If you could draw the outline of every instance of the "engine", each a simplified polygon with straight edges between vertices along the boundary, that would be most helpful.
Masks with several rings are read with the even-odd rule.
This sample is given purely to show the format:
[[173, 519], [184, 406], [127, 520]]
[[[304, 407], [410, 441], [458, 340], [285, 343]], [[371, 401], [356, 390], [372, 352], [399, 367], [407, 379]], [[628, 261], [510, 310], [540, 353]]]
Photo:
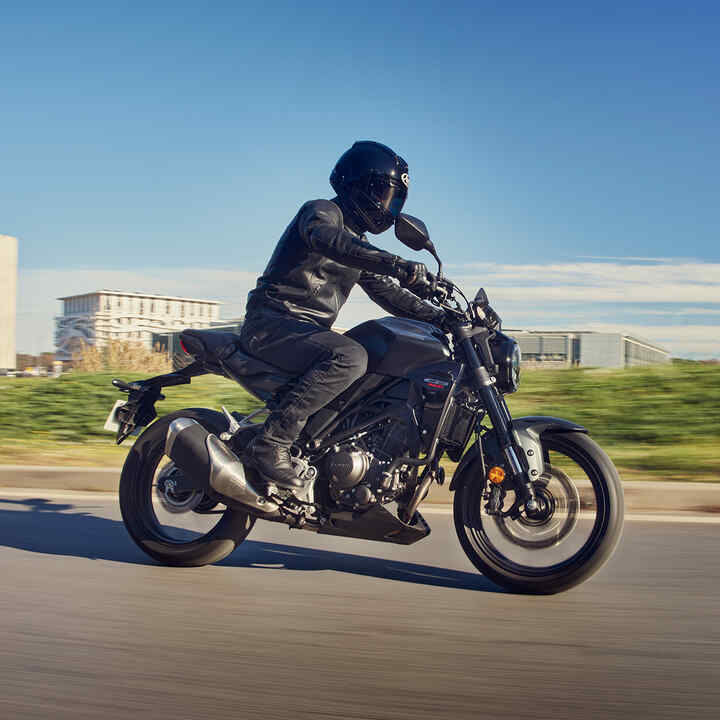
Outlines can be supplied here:
[[365, 509], [377, 503], [385, 503], [403, 493], [410, 478], [410, 473], [398, 469], [388, 476], [388, 469], [394, 459], [407, 453], [407, 426], [402, 423], [392, 422], [358, 440], [341, 445], [329, 453], [324, 460], [324, 469], [327, 477], [330, 497], [341, 506], [353, 509]]

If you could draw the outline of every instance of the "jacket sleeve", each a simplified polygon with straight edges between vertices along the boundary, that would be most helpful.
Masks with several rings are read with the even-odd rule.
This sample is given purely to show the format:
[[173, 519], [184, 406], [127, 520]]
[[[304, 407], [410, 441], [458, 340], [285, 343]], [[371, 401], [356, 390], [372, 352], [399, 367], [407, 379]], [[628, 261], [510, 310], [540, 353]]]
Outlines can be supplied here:
[[404, 289], [388, 277], [384, 277], [370, 272], [362, 272], [358, 282], [369, 297], [387, 312], [393, 315], [440, 325], [444, 317], [443, 311], [422, 300], [408, 290]]
[[298, 223], [298, 229], [301, 236], [311, 249], [343, 265], [385, 276], [401, 277], [403, 272], [400, 266], [401, 258], [361, 240], [345, 229], [342, 212], [332, 201], [318, 200], [307, 203], [300, 212]]

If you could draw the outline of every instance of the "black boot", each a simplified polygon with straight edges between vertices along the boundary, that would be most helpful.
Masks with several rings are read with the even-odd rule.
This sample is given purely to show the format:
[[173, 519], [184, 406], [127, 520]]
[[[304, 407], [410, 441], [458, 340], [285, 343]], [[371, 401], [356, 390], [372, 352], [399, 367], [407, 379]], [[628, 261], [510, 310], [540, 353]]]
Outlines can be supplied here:
[[260, 434], [254, 438], [247, 448], [247, 452], [254, 466], [263, 477], [273, 482], [279, 487], [296, 490], [304, 487], [305, 483], [298, 475], [292, 463], [288, 445], [276, 441], [270, 438], [265, 434]]

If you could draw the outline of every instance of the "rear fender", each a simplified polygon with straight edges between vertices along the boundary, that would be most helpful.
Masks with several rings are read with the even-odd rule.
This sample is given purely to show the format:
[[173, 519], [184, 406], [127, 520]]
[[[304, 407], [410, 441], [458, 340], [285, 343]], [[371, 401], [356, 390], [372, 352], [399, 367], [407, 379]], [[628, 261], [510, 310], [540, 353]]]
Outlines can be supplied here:
[[[564, 419], [548, 416], [527, 416], [513, 419], [511, 430], [516, 443], [524, 450], [523, 456], [531, 473], [535, 471], [535, 476], [541, 475], [544, 469], [544, 464], [541, 439], [544, 434], [564, 432], [577, 432], [587, 434], [589, 430], [578, 424]], [[482, 458], [477, 444], [473, 444], [463, 457], [454, 474], [449, 489], [454, 490], [466, 483], [468, 479], [482, 472]], [[483, 452], [491, 458], [500, 456], [494, 436], [491, 431], [483, 437]]]

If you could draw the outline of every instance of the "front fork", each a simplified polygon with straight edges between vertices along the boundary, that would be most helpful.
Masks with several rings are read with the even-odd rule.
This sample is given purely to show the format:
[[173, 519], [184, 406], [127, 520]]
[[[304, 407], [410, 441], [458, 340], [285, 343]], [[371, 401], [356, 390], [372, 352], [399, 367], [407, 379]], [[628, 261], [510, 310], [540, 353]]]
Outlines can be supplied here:
[[504, 400], [499, 397], [494, 380], [479, 357], [473, 342], [470, 328], [462, 327], [457, 329], [460, 336], [459, 344], [463, 349], [469, 369], [474, 379], [477, 390], [490, 417], [499, 447], [510, 470], [511, 477], [527, 513], [532, 514], [539, 510], [534, 487], [529, 471], [525, 469], [519, 459], [518, 452], [511, 430], [511, 419]]

